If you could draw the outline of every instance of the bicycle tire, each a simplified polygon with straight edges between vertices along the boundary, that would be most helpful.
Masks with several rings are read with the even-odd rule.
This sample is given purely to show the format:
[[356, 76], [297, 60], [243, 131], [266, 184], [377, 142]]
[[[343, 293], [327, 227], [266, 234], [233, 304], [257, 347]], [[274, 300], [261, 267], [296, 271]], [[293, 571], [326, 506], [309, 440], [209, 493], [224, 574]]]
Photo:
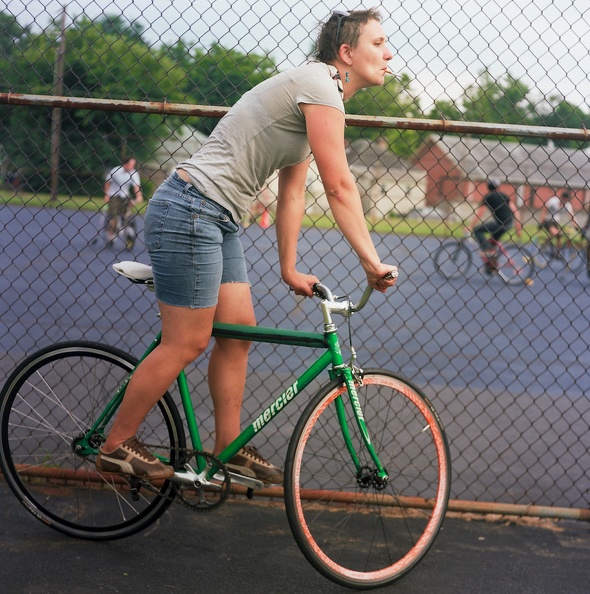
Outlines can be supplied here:
[[548, 266], [555, 257], [556, 253], [556, 249], [550, 238], [548, 238], [541, 241], [537, 241], [533, 240], [534, 251], [535, 255], [534, 258], [535, 268], [542, 269]]
[[587, 269], [586, 256], [585, 250], [577, 248], [571, 245], [565, 245], [560, 249], [560, 253], [565, 263], [566, 269], [574, 274], [578, 274], [583, 270]]
[[523, 247], [513, 244], [509, 244], [498, 250], [496, 258], [496, 263], [498, 275], [509, 285], [527, 284], [531, 284], [532, 278], [534, 271], [534, 263], [532, 255]]
[[[140, 489], [139, 501], [134, 501], [130, 493], [129, 476], [104, 474], [95, 469], [95, 456], [81, 457], [73, 451], [73, 440], [89, 428], [136, 364], [136, 360], [119, 349], [90, 342], [75, 341], [53, 345], [34, 353], [21, 363], [9, 377], [0, 393], [0, 466], [8, 485], [30, 513], [52, 528], [75, 537], [93, 540], [115, 539], [136, 533], [156, 520], [170, 504], [175, 493], [172, 482], [164, 481], [156, 485], [157, 493]], [[166, 393], [150, 413], [140, 429], [139, 438], [148, 443], [167, 444], [166, 453], [174, 466], [179, 450], [185, 446], [184, 428], [170, 394]]]
[[[359, 589], [368, 589], [391, 583], [406, 574], [420, 561], [434, 541], [444, 518], [449, 498], [451, 474], [449, 450], [444, 430], [436, 412], [421, 391], [399, 375], [378, 369], [365, 372], [362, 386], [356, 386], [371, 440], [382, 463], [389, 472], [389, 482], [385, 489], [358, 486], [355, 468], [343, 439], [334, 402], [338, 396], [347, 394], [345, 385], [338, 379], [320, 389], [310, 402], [298, 422], [288, 448], [285, 472], [285, 499], [287, 515], [294, 537], [305, 557], [323, 575], [338, 584]], [[369, 454], [361, 440], [351, 411], [347, 410], [349, 429], [362, 465], [371, 465]]]
[[436, 250], [433, 258], [436, 271], [444, 277], [449, 280], [465, 276], [472, 262], [472, 253], [458, 240], [447, 240], [440, 245]]

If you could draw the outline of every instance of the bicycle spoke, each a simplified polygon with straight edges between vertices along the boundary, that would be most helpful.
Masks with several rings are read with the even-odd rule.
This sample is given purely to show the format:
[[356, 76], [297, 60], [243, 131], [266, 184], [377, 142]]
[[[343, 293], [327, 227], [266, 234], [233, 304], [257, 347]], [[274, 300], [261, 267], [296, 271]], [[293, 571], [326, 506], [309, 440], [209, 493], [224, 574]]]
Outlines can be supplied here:
[[[390, 374], [377, 372], [365, 374], [363, 386], [357, 389], [372, 443], [389, 476], [388, 484], [379, 483], [375, 478], [361, 481], [342, 437], [339, 421], [333, 402], [346, 389], [342, 386], [321, 393], [310, 403], [296, 429], [288, 452], [285, 491], [288, 516], [297, 542], [310, 562], [327, 577], [346, 586], [365, 587], [385, 584], [398, 578], [416, 564], [432, 543], [444, 515], [449, 487], [448, 453], [443, 432], [428, 406], [414, 390]], [[347, 424], [362, 467], [371, 475], [374, 463], [356, 429], [356, 421], [347, 405]]]
[[[7, 481], [17, 496], [25, 501], [28, 509], [50, 526], [78, 537], [97, 539], [116, 538], [136, 532], [155, 520], [171, 503], [171, 484], [163, 481], [160, 487], [152, 486], [149, 491], [133, 489], [128, 479], [120, 475], [107, 475], [96, 470], [94, 455], [76, 448], [76, 442], [95, 422], [133, 367], [125, 354], [111, 348], [78, 341], [44, 349], [22, 363], [9, 378], [1, 395], [2, 415], [0, 422], [0, 462]], [[162, 445], [163, 454], [174, 464], [177, 449], [184, 446], [184, 435], [178, 413], [168, 393], [149, 414], [140, 431], [142, 438]]]

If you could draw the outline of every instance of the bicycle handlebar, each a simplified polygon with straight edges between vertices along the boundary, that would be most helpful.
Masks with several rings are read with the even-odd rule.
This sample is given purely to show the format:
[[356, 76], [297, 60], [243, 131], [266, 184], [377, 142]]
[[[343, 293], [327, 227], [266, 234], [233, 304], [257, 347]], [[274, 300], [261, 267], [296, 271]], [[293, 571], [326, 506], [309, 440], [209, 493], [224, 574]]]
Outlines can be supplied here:
[[[330, 306], [330, 310], [334, 313], [339, 313], [346, 316], [359, 311], [363, 309], [367, 303], [374, 289], [369, 286], [366, 287], [359, 301], [355, 305], [349, 301], [337, 302], [338, 297], [333, 295], [331, 290], [326, 286], [321, 283], [315, 283], [312, 288], [313, 294], [328, 302]], [[398, 277], [398, 269], [393, 269], [382, 278], [390, 280]]]

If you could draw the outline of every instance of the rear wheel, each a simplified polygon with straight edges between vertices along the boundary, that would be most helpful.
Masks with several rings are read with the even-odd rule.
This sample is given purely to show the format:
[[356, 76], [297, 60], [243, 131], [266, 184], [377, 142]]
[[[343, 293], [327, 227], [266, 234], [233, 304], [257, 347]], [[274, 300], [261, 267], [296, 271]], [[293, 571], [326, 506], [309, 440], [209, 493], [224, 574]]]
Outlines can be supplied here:
[[[172, 484], [167, 480], [153, 485], [153, 493], [144, 486], [134, 495], [132, 478], [121, 475], [108, 475], [95, 470], [96, 451], [103, 439], [103, 435], [90, 436], [94, 452], [77, 453], [76, 445], [103, 412], [117, 390], [126, 380], [137, 361], [120, 350], [99, 344], [83, 342], [70, 342], [51, 346], [30, 356], [11, 374], [0, 395], [0, 466], [10, 488], [33, 515], [51, 527], [73, 536], [96, 540], [113, 539], [133, 534], [155, 521], [170, 504], [174, 493]], [[170, 395], [166, 394], [149, 414], [138, 435], [147, 444], [161, 444], [161, 449], [154, 452], [168, 458], [173, 466], [185, 442], [182, 422]]]
[[545, 268], [554, 258], [556, 253], [556, 249], [551, 239], [547, 238], [540, 241], [532, 240], [535, 247], [535, 254], [534, 259], [535, 267], [539, 269]]
[[[316, 394], [299, 420], [290, 443], [286, 461], [285, 498], [288, 519], [298, 545], [311, 564], [329, 579], [348, 587], [369, 588], [385, 585], [401, 577], [417, 564], [434, 541], [445, 515], [450, 490], [450, 458], [445, 434], [437, 415], [426, 398], [419, 390], [397, 375], [381, 370], [365, 372], [362, 385], [357, 385], [359, 399], [371, 439], [377, 454], [389, 477], [385, 484], [374, 475], [374, 464], [360, 436], [351, 408], [346, 387], [339, 381], [334, 381]], [[342, 396], [345, 405], [343, 414], [360, 461], [359, 470], [353, 463], [343, 436], [336, 404]]]
[[472, 259], [472, 254], [464, 245], [461, 241], [455, 240], [449, 240], [442, 243], [437, 249], [434, 254], [434, 263], [436, 271], [448, 279], [454, 279], [465, 275], [469, 269]]
[[531, 284], [534, 270], [533, 259], [532, 255], [525, 249], [515, 244], [508, 244], [497, 250], [496, 263], [498, 274], [506, 283], [511, 285], [522, 284]]

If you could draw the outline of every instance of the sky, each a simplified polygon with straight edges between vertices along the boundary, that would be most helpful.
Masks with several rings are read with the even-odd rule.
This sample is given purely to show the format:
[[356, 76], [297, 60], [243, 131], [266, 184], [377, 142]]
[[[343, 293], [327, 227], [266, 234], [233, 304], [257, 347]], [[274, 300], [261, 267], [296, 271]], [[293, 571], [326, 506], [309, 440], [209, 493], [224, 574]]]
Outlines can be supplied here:
[[[391, 65], [395, 72], [407, 72], [413, 81], [412, 90], [419, 95], [422, 108], [427, 109], [437, 99], [457, 99], [485, 68], [499, 80], [508, 73], [527, 84], [537, 101], [557, 95], [590, 112], [590, 0], [370, 0], [364, 7], [379, 7], [394, 55]], [[84, 14], [92, 18], [104, 13], [122, 14], [130, 21], [136, 20], [144, 26], [146, 39], [153, 43], [175, 41], [180, 38], [205, 47], [218, 40], [226, 47], [237, 47], [245, 52], [270, 53], [281, 70], [304, 63], [311, 49], [319, 21], [324, 20], [335, 7], [351, 9], [363, 7], [355, 2], [336, 3], [322, 0], [64, 0], [2, 0], [0, 10], [15, 15], [21, 24], [42, 28], [59, 15], [65, 2], [69, 20]]]

